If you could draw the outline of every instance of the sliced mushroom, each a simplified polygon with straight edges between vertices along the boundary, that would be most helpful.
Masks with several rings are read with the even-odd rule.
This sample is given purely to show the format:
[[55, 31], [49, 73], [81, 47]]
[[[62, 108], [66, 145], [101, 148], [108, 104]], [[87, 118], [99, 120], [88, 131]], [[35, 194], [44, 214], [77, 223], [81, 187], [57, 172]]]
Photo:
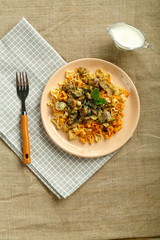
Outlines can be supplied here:
[[80, 115], [83, 117], [88, 116], [86, 115], [91, 115], [91, 109], [87, 106], [83, 106], [80, 110]]
[[73, 96], [74, 97], [76, 98], [79, 97], [83, 96], [84, 93], [82, 89], [81, 88], [77, 88], [77, 90], [72, 90], [71, 93]]
[[100, 113], [99, 111], [98, 119], [99, 123], [103, 123], [107, 122], [111, 120], [111, 115], [109, 111], [101, 111]]
[[72, 98], [68, 98], [67, 103], [69, 107], [74, 108], [76, 107], [77, 103], [77, 101], [76, 100]]
[[99, 84], [100, 82], [99, 78], [95, 78], [91, 80], [90, 85], [94, 88], [99, 88]]
[[113, 93], [113, 89], [109, 88], [109, 87], [106, 83], [105, 81], [100, 81], [100, 85], [102, 89], [104, 89], [107, 93], [108, 95], [112, 95]]
[[106, 92], [108, 88], [109, 87], [106, 83], [105, 81], [100, 81], [100, 83], [99, 83], [102, 89], [103, 88]]
[[113, 89], [109, 88], [106, 90], [108, 95], [110, 96], [113, 95], [113, 91], [114, 93]]
[[62, 90], [68, 93], [73, 90], [71, 89], [74, 89], [74, 85], [72, 84], [66, 84], [62, 86]]
[[79, 67], [78, 70], [79, 74], [83, 77], [85, 77], [86, 76], [88, 72], [86, 68], [82, 67]]
[[59, 111], [63, 111], [67, 105], [65, 102], [63, 102], [57, 101], [55, 104], [55, 108]]

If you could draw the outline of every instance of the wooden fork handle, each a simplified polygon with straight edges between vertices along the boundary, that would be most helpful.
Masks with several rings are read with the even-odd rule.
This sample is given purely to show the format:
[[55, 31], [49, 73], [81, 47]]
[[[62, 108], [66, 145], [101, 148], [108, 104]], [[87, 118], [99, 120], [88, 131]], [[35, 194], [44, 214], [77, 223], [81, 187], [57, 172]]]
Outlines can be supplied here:
[[31, 163], [30, 150], [29, 134], [28, 131], [28, 119], [27, 115], [21, 115], [21, 129], [22, 133], [23, 145], [23, 161], [26, 165], [27, 164]]

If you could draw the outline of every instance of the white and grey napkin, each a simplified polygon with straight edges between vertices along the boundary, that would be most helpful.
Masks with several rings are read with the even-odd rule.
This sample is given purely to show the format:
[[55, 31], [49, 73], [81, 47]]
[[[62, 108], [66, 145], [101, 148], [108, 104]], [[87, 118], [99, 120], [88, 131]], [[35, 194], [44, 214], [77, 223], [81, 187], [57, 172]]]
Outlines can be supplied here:
[[112, 157], [114, 153], [100, 158], [85, 159], [66, 153], [55, 144], [51, 140], [44, 130], [41, 120], [40, 113], [40, 101], [43, 90], [47, 82], [56, 70], [66, 64], [66, 63], [61, 57], [41, 36], [28, 22], [24, 17], [19, 23], [0, 40], [0, 80], [1, 86], [0, 97], [1, 101], [0, 106], [0, 136], [8, 145], [20, 158], [22, 161], [22, 145], [20, 125], [21, 104], [17, 96], [16, 90], [15, 77], [16, 72], [25, 71], [28, 75], [30, 87], [30, 91], [26, 103], [27, 110], [31, 150], [31, 157], [32, 163], [27, 167], [59, 198], [67, 198], [83, 184]]

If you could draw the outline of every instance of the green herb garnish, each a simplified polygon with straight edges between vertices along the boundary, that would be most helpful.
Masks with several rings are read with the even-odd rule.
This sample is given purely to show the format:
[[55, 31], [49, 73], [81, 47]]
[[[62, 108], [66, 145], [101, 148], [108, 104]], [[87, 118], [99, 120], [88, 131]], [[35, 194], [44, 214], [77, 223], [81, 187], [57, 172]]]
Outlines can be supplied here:
[[94, 88], [94, 89], [91, 94], [92, 99], [94, 100], [94, 104], [97, 105], [101, 105], [106, 103], [107, 101], [103, 98], [99, 97], [100, 94], [98, 88]]

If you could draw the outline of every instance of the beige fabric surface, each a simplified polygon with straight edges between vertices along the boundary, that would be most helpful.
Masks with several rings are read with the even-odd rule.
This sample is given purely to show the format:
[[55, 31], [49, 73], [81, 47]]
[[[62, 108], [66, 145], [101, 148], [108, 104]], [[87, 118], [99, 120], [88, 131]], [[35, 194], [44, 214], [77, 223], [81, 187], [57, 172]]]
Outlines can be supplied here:
[[[160, 237], [160, 113], [159, 109], [160, 97], [160, 57], [160, 46], [159, 42], [160, 34], [160, 0], [154, 0], [111, 0], [85, 0], [65, 0], [57, 1], [47, 0], [23, 1], [0, 0], [0, 38], [10, 30], [24, 16], [33, 26], [60, 55], [68, 62], [79, 58], [90, 57], [102, 58], [119, 66], [131, 77], [139, 93], [141, 105], [141, 114], [139, 123], [132, 139], [98, 172], [69, 198], [65, 200], [58, 200], [21, 162], [18, 158], [7, 146], [4, 142], [0, 141], [0, 240], [37, 240], [45, 239], [66, 240], [97, 240], [148, 237]], [[117, 50], [106, 32], [106, 25], [120, 21], [124, 21], [137, 26], [145, 32], [148, 42], [153, 46], [149, 49], [142, 49], [137, 51], [125, 52]]]

